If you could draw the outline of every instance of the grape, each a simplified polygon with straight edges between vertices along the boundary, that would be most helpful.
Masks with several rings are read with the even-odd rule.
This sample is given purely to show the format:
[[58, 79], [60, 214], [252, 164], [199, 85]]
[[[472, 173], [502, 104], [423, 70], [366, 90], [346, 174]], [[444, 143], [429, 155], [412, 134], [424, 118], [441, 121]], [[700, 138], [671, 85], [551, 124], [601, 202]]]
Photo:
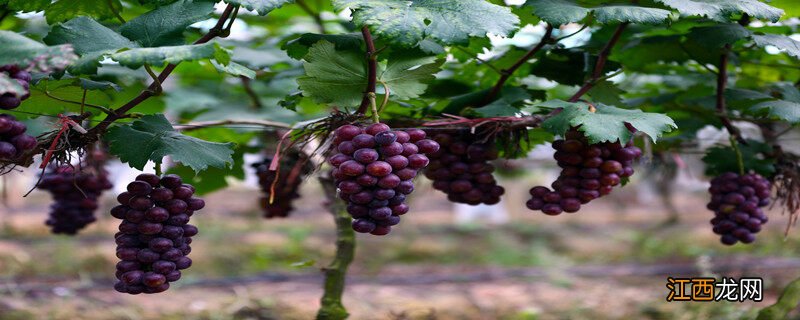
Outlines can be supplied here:
[[[266, 219], [287, 217], [293, 209], [293, 201], [301, 196], [298, 192], [300, 185], [307, 175], [311, 173], [313, 168], [311, 163], [303, 152], [295, 149], [291, 149], [282, 156], [280, 163], [279, 171], [270, 171], [269, 167], [273, 158], [265, 158], [262, 162], [251, 165], [255, 168], [263, 195], [260, 199], [260, 206]], [[354, 126], [344, 126], [339, 129], [345, 134], [354, 136], [361, 133], [361, 129]], [[203, 207], [204, 203], [199, 203], [200, 199], [188, 198], [187, 203], [190, 210], [198, 210]], [[338, 154], [338, 157], [333, 157], [329, 160], [332, 164], [336, 162], [343, 163], [349, 161], [353, 161], [351, 157], [343, 154]], [[349, 186], [351, 193], [361, 192], [358, 184]], [[275, 193], [270, 204], [270, 196], [273, 189]]]
[[[435, 135], [432, 140], [423, 138], [417, 142], [420, 151], [434, 151], [426, 156], [409, 157], [409, 168], [416, 169], [420, 165], [428, 164], [424, 173], [433, 183], [434, 188], [447, 194], [450, 201], [472, 205], [485, 204], [497, 204], [504, 193], [504, 189], [498, 185], [491, 172], [494, 171], [494, 166], [488, 162], [497, 158], [493, 140], [482, 142], [476, 137], [470, 134], [453, 131], [447, 131]], [[485, 191], [495, 189], [494, 193]]]
[[[118, 196], [121, 205], [113, 208], [110, 213], [116, 218], [121, 218], [120, 212], [126, 212], [120, 224], [120, 233], [116, 236], [117, 256], [121, 261], [117, 263], [117, 282], [113, 288], [119, 292], [133, 294], [144, 293], [148, 294], [166, 291], [169, 287], [169, 283], [179, 280], [182, 274], [177, 270], [187, 269], [191, 264], [191, 260], [187, 256], [191, 250], [191, 237], [197, 234], [197, 227], [188, 224], [190, 210], [200, 210], [204, 205], [203, 199], [191, 197], [195, 190], [193, 186], [183, 183], [177, 175], [167, 175], [160, 177], [150, 174], [141, 174], [126, 187], [128, 191]], [[142, 206], [146, 203], [150, 205], [146, 210], [136, 209], [134, 205]], [[171, 198], [173, 194], [183, 196], [186, 200]], [[166, 188], [171, 192], [163, 192]]]
[[732, 245], [738, 242], [751, 243], [755, 240], [755, 234], [761, 231], [763, 225], [768, 219], [761, 208], [770, 204], [770, 181], [758, 174], [750, 173], [743, 175], [727, 172], [711, 180], [709, 191], [712, 196], [706, 207], [715, 212], [715, 217], [710, 220], [713, 227], [713, 232], [721, 236], [720, 241], [726, 245]]
[[[331, 173], [335, 180], [340, 198], [348, 202], [347, 210], [353, 218], [352, 227], [356, 232], [377, 235], [387, 235], [391, 230], [391, 226], [396, 225], [401, 221], [399, 216], [408, 212], [408, 206], [404, 204], [407, 195], [414, 191], [412, 179], [416, 176], [416, 169], [424, 168], [428, 163], [427, 157], [420, 153], [420, 149], [429, 150], [439, 150], [438, 144], [432, 140], [423, 140], [426, 135], [424, 131], [416, 129], [405, 131], [394, 131], [387, 125], [377, 122], [363, 129], [353, 125], [342, 126], [336, 130], [333, 139], [334, 147], [339, 153], [333, 155], [327, 160], [334, 168]], [[426, 141], [423, 148], [416, 143]], [[351, 154], [350, 145], [354, 149]]]
[[23, 100], [25, 100], [30, 97], [29, 83], [32, 79], [31, 74], [26, 71], [20, 69], [14, 65], [5, 65], [0, 67], [0, 72], [6, 73], [11, 78], [16, 80], [23, 88], [25, 92], [18, 95], [8, 92], [0, 95], [0, 109], [4, 109], [8, 110], [17, 108]]
[[[66, 165], [55, 167], [48, 167], [37, 186], [38, 189], [50, 191], [54, 201], [50, 208], [49, 217], [46, 222], [52, 233], [73, 235], [95, 220], [94, 211], [98, 206], [97, 199], [104, 190], [110, 189], [113, 185], [106, 179], [107, 171], [89, 166], [82, 168]], [[129, 215], [128, 208], [122, 207], [112, 209], [112, 216], [123, 217]]]
[[532, 210], [540, 210], [547, 215], [557, 215], [563, 212], [572, 213], [579, 211], [581, 206], [610, 193], [613, 188], [622, 182], [622, 178], [633, 175], [632, 161], [642, 155], [640, 149], [631, 145], [624, 146], [618, 142], [607, 142], [592, 144], [587, 140], [581, 132], [573, 129], [566, 133], [564, 139], [554, 141], [552, 145], [555, 150], [554, 158], [562, 169], [558, 178], [551, 184], [552, 190], [541, 185], [530, 189], [531, 198], [525, 205]]

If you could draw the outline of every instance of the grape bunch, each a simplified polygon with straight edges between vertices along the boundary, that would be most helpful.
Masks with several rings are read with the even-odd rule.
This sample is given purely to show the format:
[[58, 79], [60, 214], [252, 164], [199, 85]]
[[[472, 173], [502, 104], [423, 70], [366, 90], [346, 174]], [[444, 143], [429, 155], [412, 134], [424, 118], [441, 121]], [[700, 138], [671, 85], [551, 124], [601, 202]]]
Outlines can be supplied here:
[[[282, 158], [279, 172], [268, 170], [273, 158], [267, 157], [261, 162], [251, 165], [255, 168], [261, 190], [265, 194], [260, 199], [260, 205], [263, 211], [265, 218], [287, 217], [293, 209], [292, 204], [293, 200], [300, 197], [298, 191], [299, 187], [305, 176], [309, 174], [313, 169], [306, 156], [301, 152], [292, 150]], [[278, 180], [274, 187], [275, 194], [272, 203], [270, 203], [271, 191], [277, 175]]]
[[441, 145], [441, 150], [429, 155], [432, 161], [425, 170], [425, 176], [433, 181], [433, 188], [446, 193], [450, 202], [474, 205], [484, 204], [491, 205], [499, 203], [501, 197], [505, 192], [504, 188], [498, 185], [493, 175], [495, 168], [491, 161], [497, 159], [498, 153], [493, 140], [485, 142], [477, 141], [474, 135], [466, 135], [453, 132], [447, 133], [442, 132], [434, 136], [433, 140]]
[[37, 187], [39, 189], [46, 190], [50, 192], [54, 200], [46, 223], [53, 233], [73, 235], [90, 223], [97, 221], [93, 213], [98, 207], [98, 198], [103, 191], [114, 187], [107, 178], [105, 170], [98, 169], [96, 174], [90, 170], [84, 170], [68, 165], [63, 166], [52, 167], [45, 173]]
[[0, 109], [4, 109], [8, 110], [16, 108], [20, 105], [22, 101], [30, 97], [29, 88], [29, 83], [32, 79], [31, 74], [26, 71], [20, 69], [14, 65], [6, 65], [4, 66], [0, 66], [0, 72], [4, 72], [11, 78], [16, 80], [26, 91], [24, 95], [18, 96], [9, 92], [0, 95]]
[[726, 245], [732, 245], [740, 241], [744, 243], [752, 243], [755, 239], [755, 235], [769, 219], [761, 208], [770, 204], [770, 182], [761, 175], [753, 173], [743, 175], [727, 172], [713, 179], [709, 191], [712, 197], [706, 208], [715, 212], [715, 217], [710, 221], [713, 226], [713, 232], [721, 236], [721, 242]]
[[24, 152], [35, 148], [37, 144], [37, 140], [32, 136], [25, 134], [27, 128], [24, 123], [17, 121], [15, 117], [7, 114], [0, 114], [0, 161], [5, 160], [12, 160], [18, 157]]
[[352, 125], [343, 125], [336, 130], [333, 144], [339, 152], [328, 159], [333, 168], [332, 172], [340, 197], [348, 203], [347, 210], [354, 219], [352, 226], [356, 232], [377, 235], [386, 235], [391, 231], [391, 227], [400, 223], [400, 216], [408, 212], [410, 208], [404, 203], [407, 197], [414, 189], [413, 179], [419, 170], [427, 166], [430, 161], [426, 155], [435, 152], [439, 149], [439, 144], [432, 140], [425, 138], [427, 133], [418, 129], [410, 129], [406, 131], [392, 131], [388, 124], [376, 123], [364, 128]]
[[582, 205], [600, 197], [609, 194], [614, 187], [620, 184], [622, 179], [633, 175], [633, 161], [641, 156], [641, 150], [630, 143], [625, 146], [618, 142], [606, 142], [594, 144], [590, 144], [582, 133], [576, 130], [570, 130], [565, 135], [565, 139], [554, 141], [552, 145], [555, 150], [554, 158], [562, 169], [558, 178], [551, 186], [552, 190], [544, 186], [537, 186], [530, 189], [531, 198], [525, 205], [532, 210], [539, 210], [548, 215], [558, 215], [563, 212], [572, 213], [577, 212]]
[[116, 277], [119, 281], [113, 286], [117, 291], [131, 294], [163, 292], [169, 288], [169, 283], [176, 281], [182, 276], [180, 270], [188, 268], [193, 261], [186, 256], [191, 252], [192, 237], [198, 233], [198, 228], [187, 223], [194, 212], [203, 208], [206, 203], [201, 199], [193, 197], [195, 187], [183, 183], [177, 175], [169, 174], [162, 177], [152, 174], [140, 174], [134, 181], [127, 185], [127, 191], [118, 195], [117, 199], [120, 204], [111, 210], [111, 216], [123, 220], [119, 226], [119, 232], [115, 235], [117, 247], [116, 254], [121, 261], [116, 264]]

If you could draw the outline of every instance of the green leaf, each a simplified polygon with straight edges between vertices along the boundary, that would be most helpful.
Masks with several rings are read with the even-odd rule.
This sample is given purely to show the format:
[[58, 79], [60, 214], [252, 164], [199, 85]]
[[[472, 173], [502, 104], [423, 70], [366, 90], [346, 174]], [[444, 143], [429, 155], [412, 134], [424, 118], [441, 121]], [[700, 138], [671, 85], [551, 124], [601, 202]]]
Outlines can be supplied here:
[[727, 44], [733, 44], [740, 40], [745, 39], [751, 36], [752, 32], [738, 24], [732, 23], [730, 24], [722, 24], [692, 28], [687, 37], [690, 42], [701, 50], [716, 49], [721, 48]]
[[[460, 112], [460, 114], [469, 114], [473, 113], [480, 117], [514, 116], [518, 115], [521, 112], [517, 105], [521, 105], [521, 102], [532, 98], [531, 94], [524, 88], [520, 87], [504, 87], [500, 92], [498, 98], [486, 105], [478, 108], [469, 108], [464, 111]], [[479, 103], [483, 101], [488, 91], [481, 91], [484, 93], [478, 97], [481, 98]]]
[[406, 47], [411, 47], [415, 46], [426, 38], [445, 44], [466, 43], [469, 37], [484, 37], [488, 33], [500, 35], [506, 35], [517, 28], [520, 19], [513, 14], [509, 8], [497, 5], [481, 0], [466, 0], [452, 1], [430, 0], [404, 1], [390, 0], [333, 0], [335, 10], [343, 10], [349, 7], [353, 12], [353, 21], [360, 26], [367, 25], [381, 39], [385, 39]]
[[[50, 5], [45, 11], [45, 16], [48, 24], [52, 24], [68, 20], [80, 16], [86, 16], [98, 19], [103, 19], [110, 18], [115, 16], [114, 11], [118, 12], [123, 8], [119, 0], [57, 0]], [[114, 9], [112, 10], [111, 5]]]
[[[585, 52], [572, 49], [556, 49], [550, 51], [544, 56], [538, 59], [530, 66], [531, 74], [558, 82], [564, 85], [583, 85], [587, 73], [591, 73], [596, 61], [596, 56], [590, 56]], [[620, 67], [619, 63], [611, 61], [604, 65], [603, 74], [616, 70]]]
[[[774, 158], [765, 157], [764, 155], [772, 152], [772, 147], [765, 143], [753, 140], [747, 140], [747, 145], [739, 144], [738, 147], [741, 153], [745, 172], [754, 171], [767, 177], [772, 176], [775, 170], [774, 166], [775, 162]], [[727, 172], [739, 173], [739, 167], [735, 150], [729, 146], [717, 146], [707, 150], [706, 154], [702, 159], [706, 166], [705, 174], [709, 176], [717, 176]]]
[[211, 62], [214, 67], [220, 72], [229, 74], [235, 76], [243, 76], [252, 79], [256, 78], [256, 71], [250, 69], [235, 62], [231, 62], [226, 65], [222, 65], [213, 59]]
[[670, 12], [662, 9], [645, 7], [630, 5], [612, 5], [589, 8], [584, 7], [570, 0], [528, 0], [525, 5], [529, 5], [534, 7], [534, 14], [538, 16], [543, 20], [553, 25], [558, 26], [569, 23], [578, 22], [584, 19], [587, 15], [592, 14], [597, 22], [603, 24], [607, 24], [617, 22], [625, 22], [645, 24], [658, 24], [665, 23], [669, 17]]
[[110, 146], [110, 152], [118, 157], [123, 162], [129, 163], [132, 167], [142, 170], [149, 160], [161, 163], [163, 156], [170, 156], [173, 160], [181, 163], [191, 168], [196, 172], [202, 171], [209, 167], [225, 168], [234, 162], [232, 156], [234, 143], [214, 143], [183, 135], [175, 130], [169, 122], [162, 114], [145, 116], [128, 125], [112, 127], [104, 137]]
[[73, 45], [76, 53], [82, 57], [68, 70], [74, 74], [92, 74], [96, 73], [102, 59], [106, 55], [114, 52], [122, 48], [136, 48], [138, 45], [114, 31], [87, 17], [79, 17], [54, 26], [44, 39], [45, 43], [52, 44], [64, 44], [68, 43]]
[[119, 30], [122, 35], [138, 43], [144, 47], [170, 46], [184, 44], [185, 42], [183, 35], [184, 30], [190, 25], [196, 22], [204, 20], [211, 16], [214, 8], [214, 2], [204, 1], [194, 1], [184, 0], [166, 6], [160, 7], [154, 10], [141, 15], [129, 21], [121, 26]]
[[199, 130], [194, 130], [190, 133], [200, 139], [213, 135], [214, 140], [221, 141], [235, 141], [238, 145], [232, 154], [233, 164], [230, 168], [219, 168], [211, 167], [197, 174], [189, 167], [184, 165], [178, 165], [171, 168], [166, 172], [177, 174], [185, 181], [192, 184], [196, 189], [197, 195], [202, 195], [223, 189], [229, 186], [228, 180], [232, 178], [240, 180], [245, 180], [245, 171], [244, 154], [247, 148], [242, 147], [246, 142], [254, 137], [255, 133], [251, 132], [244, 133], [225, 128], [207, 128]]
[[175, 64], [184, 61], [189, 61], [214, 58], [219, 60], [222, 57], [230, 58], [230, 52], [214, 42], [196, 45], [169, 46], [150, 48], [136, 48], [112, 54], [111, 58], [126, 67], [136, 69], [146, 64], [157, 66], [161, 66], [167, 63]]
[[195, 89], [183, 88], [184, 89], [170, 90], [166, 92], [165, 102], [169, 110], [179, 113], [188, 112], [197, 112], [207, 110], [223, 104], [223, 101], [218, 97], [208, 92]]
[[585, 134], [588, 140], [592, 143], [621, 141], [626, 142], [631, 138], [632, 134], [625, 125], [628, 124], [649, 136], [654, 143], [664, 133], [677, 128], [675, 122], [669, 117], [663, 114], [653, 113], [646, 113], [638, 109], [634, 110], [622, 109], [597, 103], [596, 112], [589, 111], [589, 106], [584, 103], [572, 103], [560, 101], [548, 104], [548, 106], [563, 106], [563, 110], [542, 123], [542, 127], [555, 134], [562, 135], [571, 128], [576, 127]]
[[408, 56], [396, 54], [390, 57], [385, 69], [378, 74], [378, 85], [385, 83], [389, 88], [390, 96], [400, 99], [407, 99], [416, 98], [425, 92], [427, 84], [435, 79], [434, 74], [440, 71], [440, 66], [444, 63], [444, 59], [438, 59], [434, 56]]
[[591, 101], [602, 103], [608, 105], [619, 106], [623, 106], [625, 105], [620, 96], [625, 92], [622, 90], [613, 83], [607, 80], [602, 80], [604, 81], [597, 82], [587, 94], [592, 98]]
[[308, 52], [311, 46], [322, 40], [330, 42], [335, 45], [335, 49], [340, 51], [353, 50], [361, 50], [363, 39], [361, 34], [349, 33], [351, 34], [338, 34], [334, 35], [328, 34], [319, 34], [307, 33], [301, 35], [297, 38], [287, 42], [282, 47], [291, 58], [299, 60], [303, 58]]
[[[57, 99], [76, 101], [82, 101], [84, 89], [80, 86], [83, 84], [80, 78], [69, 78], [59, 80], [45, 79], [40, 80], [30, 87], [31, 96], [19, 107], [15, 110], [35, 114], [44, 114], [53, 115], [61, 113], [72, 112], [76, 113], [80, 111], [80, 105], [58, 101]], [[85, 102], [88, 104], [109, 107], [112, 102], [111, 92], [107, 92], [102, 90], [92, 90], [87, 92]], [[101, 111], [89, 108], [95, 115]]]
[[57, 69], [62, 69], [77, 59], [72, 45], [67, 45], [47, 46], [24, 36], [10, 31], [0, 30], [0, 61], [0, 65], [28, 65], [34, 58], [45, 57], [51, 57], [46, 61], [48, 66]]
[[51, 3], [51, 0], [9, 0], [7, 4], [7, 8], [14, 11], [27, 12], [35, 12], [42, 11], [48, 7]]
[[752, 37], [756, 45], [763, 48], [769, 45], [774, 46], [779, 49], [796, 58], [800, 58], [800, 41], [797, 41], [787, 36], [770, 34], [763, 35], [753, 35]]
[[362, 54], [352, 51], [335, 51], [335, 45], [324, 40], [313, 45], [306, 56], [303, 64], [305, 71], [305, 75], [298, 78], [297, 81], [305, 96], [311, 97], [316, 101], [322, 103], [330, 103], [345, 106], [357, 105], [361, 100], [367, 82], [365, 60]]
[[683, 49], [680, 42], [682, 36], [672, 35], [670, 36], [654, 36], [632, 40], [624, 47], [619, 50], [614, 51], [612, 55], [612, 60], [624, 63], [626, 69], [637, 70], [641, 70], [652, 65], [654, 61], [671, 62], [683, 63], [690, 58]]
[[80, 88], [87, 90], [107, 90], [112, 89], [115, 91], [121, 91], [122, 89], [120, 86], [112, 82], [106, 81], [96, 81], [88, 79], [79, 78]]
[[260, 15], [266, 15], [270, 12], [286, 4], [295, 2], [292, 0], [222, 0], [225, 2], [234, 5], [239, 5], [247, 9], [252, 11], [256, 11]]
[[798, 303], [800, 303], [800, 278], [794, 280], [785, 287], [777, 301], [773, 304], [760, 310], [758, 314], [757, 320], [781, 320], [790, 318], [790, 313], [796, 310]]
[[800, 103], [783, 100], [774, 100], [772, 101], [767, 101], [759, 103], [751, 107], [750, 111], [760, 115], [765, 115], [771, 118], [786, 121], [794, 124], [800, 122]]
[[777, 22], [784, 13], [784, 11], [761, 2], [757, 0], [654, 0], [677, 10], [684, 16], [704, 16], [716, 21], [729, 21], [732, 15], [740, 15], [745, 13], [757, 19], [763, 19]]

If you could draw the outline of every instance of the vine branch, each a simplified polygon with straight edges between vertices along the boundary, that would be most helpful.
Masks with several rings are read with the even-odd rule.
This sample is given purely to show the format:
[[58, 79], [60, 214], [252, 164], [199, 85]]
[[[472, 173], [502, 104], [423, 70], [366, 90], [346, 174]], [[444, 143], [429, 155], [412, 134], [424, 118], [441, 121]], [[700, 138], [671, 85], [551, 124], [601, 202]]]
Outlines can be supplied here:
[[727, 79], [728, 77], [727, 68], [730, 45], [726, 45], [720, 57], [720, 62], [718, 66], [716, 96], [716, 109], [718, 117], [722, 124], [733, 138], [740, 143], [746, 145], [747, 143], [742, 137], [739, 129], [733, 125], [728, 115], [724, 93], [727, 85]]
[[266, 120], [221, 120], [217, 121], [209, 121], [195, 122], [183, 124], [178, 124], [174, 125], [177, 129], [187, 131], [200, 129], [208, 127], [220, 126], [229, 125], [254, 125], [259, 126], [281, 128], [290, 129], [293, 127], [289, 124], [285, 123]]
[[375, 93], [377, 80], [377, 54], [374, 42], [371, 34], [367, 26], [363, 26], [362, 29], [362, 35], [367, 47], [366, 55], [368, 70], [368, 83], [361, 103], [356, 113], [364, 114], [370, 106], [370, 93]]
[[344, 319], [348, 317], [348, 313], [341, 301], [344, 290], [347, 270], [354, 257], [355, 245], [355, 234], [351, 226], [352, 219], [345, 209], [343, 202], [336, 197], [336, 187], [331, 177], [320, 178], [320, 181], [328, 198], [329, 206], [331, 212], [334, 217], [336, 228], [336, 251], [334, 260], [325, 268], [322, 269], [325, 277], [324, 286], [324, 291], [321, 301], [321, 305], [316, 318], [319, 320], [337, 319]]
[[251, 82], [250, 78], [244, 76], [240, 76], [241, 81], [245, 92], [250, 98], [252, 102], [253, 107], [257, 108], [258, 109], [262, 108], [263, 106], [256, 92], [252, 89]]
[[486, 97], [484, 101], [486, 104], [492, 101], [497, 97], [503, 86], [516, 70], [529, 60], [547, 44], [551, 37], [553, 26], [548, 23], [545, 33], [539, 43], [531, 49], [511, 66], [509, 68], [501, 70], [501, 77]]
[[602, 49], [599, 54], [598, 58], [591, 76], [584, 84], [568, 101], [571, 102], [578, 102], [582, 96], [592, 89], [595, 84], [600, 80], [603, 74], [603, 70], [610, 54], [614, 46], [616, 45], [628, 23], [626, 22], [619, 25], [610, 39]]
[[[127, 112], [154, 95], [154, 93], [175, 69], [178, 64], [168, 64], [165, 68], [150, 85], [137, 96], [122, 106], [115, 110], [96, 126], [89, 130], [89, 134], [93, 136], [98, 136], [103, 132], [115, 121], [124, 117]], [[192, 44], [203, 44], [218, 36], [229, 33], [229, 30], [223, 29], [225, 21], [227, 21], [233, 11], [237, 7], [233, 5], [228, 5], [221, 15], [215, 26], [210, 29], [207, 33]], [[231, 23], [228, 28], [233, 24]]]

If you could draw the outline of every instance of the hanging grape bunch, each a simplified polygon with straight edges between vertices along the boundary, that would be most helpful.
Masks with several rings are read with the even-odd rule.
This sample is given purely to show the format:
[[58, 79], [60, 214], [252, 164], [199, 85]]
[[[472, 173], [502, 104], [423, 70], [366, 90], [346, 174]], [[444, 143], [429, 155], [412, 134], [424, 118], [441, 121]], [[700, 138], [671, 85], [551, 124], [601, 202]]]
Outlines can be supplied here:
[[[270, 171], [269, 167], [272, 161], [272, 157], [267, 157], [261, 162], [251, 165], [255, 168], [261, 190], [265, 194], [260, 199], [260, 205], [263, 211], [265, 218], [287, 217], [293, 209], [292, 203], [294, 199], [299, 198], [299, 187], [305, 176], [309, 174], [313, 169], [310, 162], [305, 155], [300, 152], [295, 150], [290, 150], [280, 161], [280, 171]], [[272, 197], [272, 202], [270, 204], [271, 192], [274, 188], [275, 193]], [[277, 184], [275, 182], [276, 174], [278, 178]]]
[[19, 157], [23, 152], [34, 149], [38, 143], [35, 137], [25, 134], [27, 128], [24, 123], [17, 121], [15, 117], [7, 114], [0, 114], [0, 161], [4, 160], [9, 161]]
[[712, 197], [706, 208], [714, 211], [715, 217], [710, 221], [713, 226], [713, 232], [721, 236], [721, 242], [726, 245], [732, 245], [740, 241], [745, 244], [752, 243], [755, 239], [755, 235], [769, 219], [761, 208], [770, 204], [770, 181], [758, 174], [752, 173], [741, 175], [731, 172], [727, 172], [713, 179], [709, 191]]
[[46, 225], [50, 226], [52, 233], [61, 234], [73, 235], [86, 226], [96, 220], [94, 212], [98, 207], [98, 198], [103, 191], [114, 187], [107, 178], [107, 172], [101, 168], [81, 168], [68, 165], [50, 167], [36, 187], [50, 192], [54, 201], [50, 208], [49, 217], [46, 221]]
[[24, 88], [25, 92], [22, 96], [18, 96], [13, 93], [7, 92], [1, 95], [0, 96], [0, 109], [4, 109], [8, 110], [17, 108], [21, 103], [24, 100], [30, 97], [29, 88], [29, 83], [32, 79], [31, 74], [26, 71], [20, 69], [14, 65], [7, 65], [3, 66], [0, 66], [0, 72], [6, 73], [11, 78], [15, 80]]
[[630, 144], [623, 146], [618, 142], [607, 142], [590, 144], [582, 133], [574, 129], [565, 133], [565, 139], [554, 141], [552, 145], [556, 151], [554, 158], [562, 169], [556, 181], [552, 183], [552, 190], [544, 186], [537, 186], [530, 189], [531, 198], [526, 204], [530, 210], [539, 210], [548, 215], [558, 215], [563, 212], [572, 213], [577, 212], [582, 205], [600, 197], [609, 194], [614, 187], [620, 184], [622, 179], [633, 175], [633, 161], [639, 158], [642, 153], [640, 149]]
[[169, 283], [176, 281], [182, 276], [180, 271], [187, 268], [193, 263], [187, 256], [191, 251], [192, 236], [198, 234], [198, 228], [187, 223], [194, 212], [203, 208], [205, 204], [202, 199], [192, 197], [195, 190], [193, 186], [183, 183], [177, 175], [168, 174], [161, 177], [151, 174], [141, 174], [127, 186], [127, 191], [120, 194], [117, 198], [120, 204], [111, 210], [111, 215], [122, 220], [118, 232], [115, 236], [117, 245], [117, 256], [121, 261], [116, 264], [116, 277], [119, 281], [113, 286], [117, 291], [131, 294], [163, 292], [169, 288]]
[[391, 231], [391, 227], [400, 223], [400, 216], [408, 212], [409, 208], [405, 203], [406, 198], [414, 189], [413, 179], [419, 171], [428, 165], [430, 159], [425, 155], [435, 152], [439, 149], [439, 144], [432, 140], [426, 138], [426, 133], [418, 128], [405, 131], [392, 131], [388, 125], [381, 123], [375, 123], [363, 129], [353, 125], [344, 125], [336, 130], [333, 144], [339, 152], [328, 159], [333, 168], [332, 172], [340, 197], [348, 203], [347, 210], [354, 219], [352, 226], [355, 231], [362, 233], [370, 233], [374, 235], [386, 235]]
[[443, 132], [435, 135], [433, 139], [441, 145], [441, 149], [429, 155], [431, 162], [425, 171], [425, 176], [433, 181], [433, 188], [444, 192], [451, 202], [473, 205], [485, 204], [490, 205], [497, 204], [505, 191], [503, 187], [498, 186], [493, 174], [495, 168], [490, 161], [497, 159], [498, 153], [493, 139], [484, 142], [478, 140], [476, 136], [468, 133], [448, 132]]

